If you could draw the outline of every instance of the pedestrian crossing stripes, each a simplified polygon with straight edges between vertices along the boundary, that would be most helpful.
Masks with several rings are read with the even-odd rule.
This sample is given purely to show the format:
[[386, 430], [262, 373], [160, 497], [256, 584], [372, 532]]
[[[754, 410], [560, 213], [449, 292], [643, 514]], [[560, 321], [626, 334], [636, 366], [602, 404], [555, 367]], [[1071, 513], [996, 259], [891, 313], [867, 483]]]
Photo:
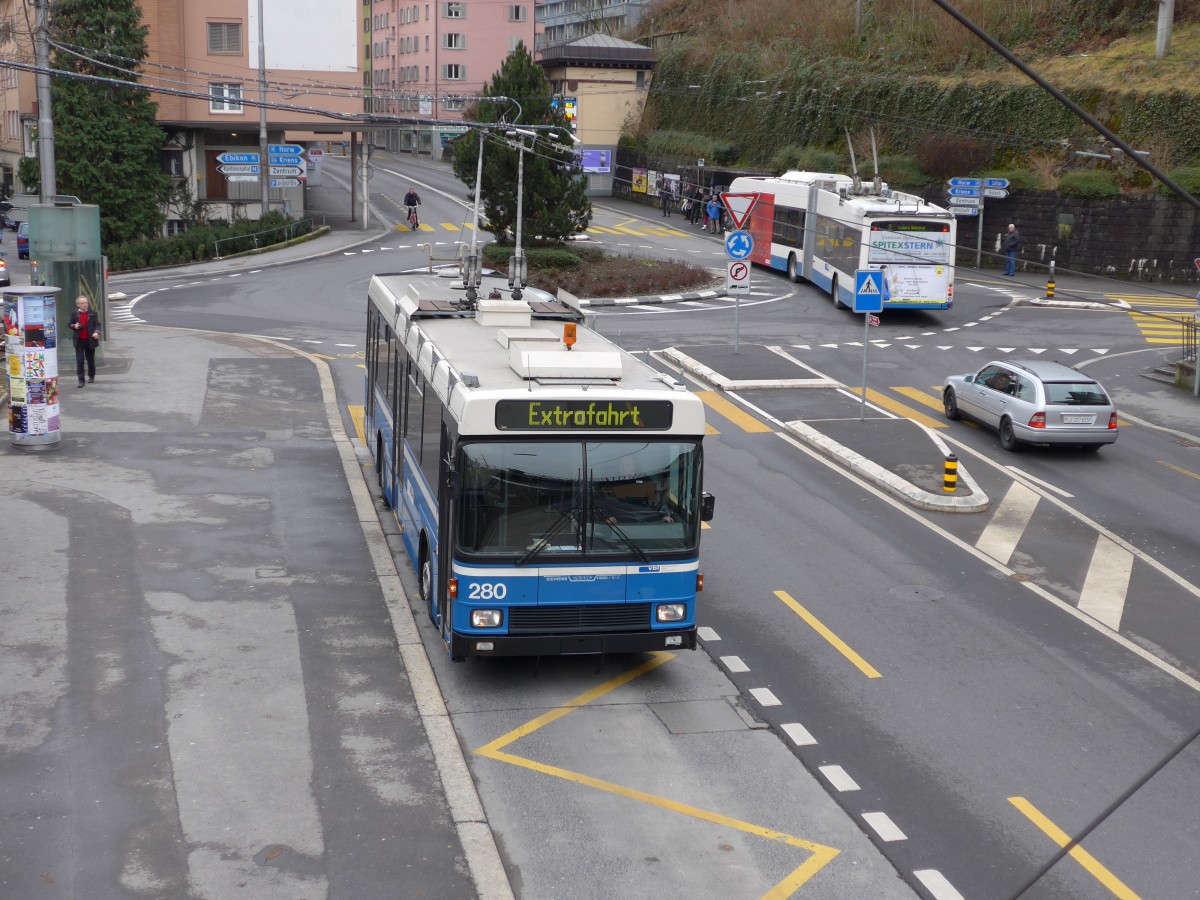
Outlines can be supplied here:
[[1132, 311], [1129, 314], [1134, 323], [1149, 344], [1180, 345], [1185, 342], [1185, 329], [1182, 322], [1195, 322], [1195, 313], [1147, 313]]

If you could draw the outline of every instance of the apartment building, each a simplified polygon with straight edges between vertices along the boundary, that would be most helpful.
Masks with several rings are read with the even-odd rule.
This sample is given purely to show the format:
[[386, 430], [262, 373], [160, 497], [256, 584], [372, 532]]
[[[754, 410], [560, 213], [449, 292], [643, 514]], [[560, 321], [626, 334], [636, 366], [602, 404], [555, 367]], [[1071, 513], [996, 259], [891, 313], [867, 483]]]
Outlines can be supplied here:
[[538, 0], [535, 11], [535, 18], [539, 28], [536, 45], [536, 50], [540, 51], [552, 46], [574, 42], [580, 38], [595, 34], [618, 36], [626, 29], [638, 23], [649, 4], [650, 0]]
[[[243, 165], [222, 163], [221, 154], [258, 155], [260, 140], [260, 107], [249, 102], [261, 100], [260, 69], [265, 85], [267, 138], [270, 144], [301, 144], [321, 140], [348, 140], [352, 129], [361, 129], [365, 105], [365, 72], [369, 70], [368, 0], [139, 0], [148, 33], [148, 58], [142, 68], [146, 86], [168, 88], [179, 93], [153, 92], [160, 123], [169, 136], [162, 158], [165, 171], [190, 188], [192, 200], [201, 204], [208, 218], [258, 218], [262, 215], [261, 184]], [[303, 213], [303, 179], [286, 166], [269, 191], [269, 206], [296, 215]], [[168, 232], [183, 228], [183, 210], [169, 210]], [[260, 68], [260, 14], [263, 54]]]
[[[37, 113], [35, 79], [34, 74], [0, 66], [0, 191], [6, 196], [25, 190], [18, 180], [17, 169], [21, 157], [35, 155], [34, 145]], [[33, 63], [32, 37], [33, 9], [28, 0], [0, 0], [0, 58], [27, 63]]]
[[374, 0], [370, 4], [370, 107], [376, 115], [397, 118], [396, 127], [378, 132], [379, 142], [389, 150], [428, 154], [440, 160], [447, 141], [466, 130], [460, 123], [470, 99], [479, 96], [512, 50], [522, 41], [532, 54], [536, 31], [533, 0], [419, 0]]

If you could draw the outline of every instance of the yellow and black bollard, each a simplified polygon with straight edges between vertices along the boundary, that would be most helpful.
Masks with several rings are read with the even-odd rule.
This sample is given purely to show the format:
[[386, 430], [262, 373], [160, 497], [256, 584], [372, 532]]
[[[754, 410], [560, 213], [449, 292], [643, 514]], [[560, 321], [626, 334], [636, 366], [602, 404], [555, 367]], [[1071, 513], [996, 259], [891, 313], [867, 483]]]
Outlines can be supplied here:
[[1046, 299], [1053, 299], [1055, 290], [1054, 269], [1054, 265], [1052, 261], [1050, 265], [1046, 291]]
[[955, 454], [950, 454], [945, 457], [944, 478], [943, 486], [945, 492], [951, 493], [956, 492], [958, 476], [958, 460]]

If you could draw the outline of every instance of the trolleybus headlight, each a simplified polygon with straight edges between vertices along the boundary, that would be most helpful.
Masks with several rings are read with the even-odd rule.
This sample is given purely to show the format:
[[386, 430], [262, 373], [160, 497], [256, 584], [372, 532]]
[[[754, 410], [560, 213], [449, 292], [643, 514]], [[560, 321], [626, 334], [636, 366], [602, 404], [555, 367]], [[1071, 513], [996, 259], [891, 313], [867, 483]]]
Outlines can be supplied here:
[[471, 611], [471, 626], [477, 628], [492, 628], [501, 627], [503, 620], [503, 614], [501, 610], [493, 609], [476, 609]]
[[680, 603], [670, 603], [657, 606], [656, 613], [657, 621], [662, 622], [675, 622], [685, 620], [687, 609], [686, 604]]

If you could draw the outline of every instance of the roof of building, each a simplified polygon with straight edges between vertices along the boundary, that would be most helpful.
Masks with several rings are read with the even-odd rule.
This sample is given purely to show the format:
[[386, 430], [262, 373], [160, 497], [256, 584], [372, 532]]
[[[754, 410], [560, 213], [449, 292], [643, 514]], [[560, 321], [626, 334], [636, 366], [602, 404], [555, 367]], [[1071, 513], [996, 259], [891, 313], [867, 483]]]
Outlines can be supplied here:
[[566, 43], [547, 46], [540, 51], [539, 63], [543, 65], [565, 65], [574, 64], [650, 68], [655, 65], [657, 53], [651, 48], [602, 33], [595, 33]]

